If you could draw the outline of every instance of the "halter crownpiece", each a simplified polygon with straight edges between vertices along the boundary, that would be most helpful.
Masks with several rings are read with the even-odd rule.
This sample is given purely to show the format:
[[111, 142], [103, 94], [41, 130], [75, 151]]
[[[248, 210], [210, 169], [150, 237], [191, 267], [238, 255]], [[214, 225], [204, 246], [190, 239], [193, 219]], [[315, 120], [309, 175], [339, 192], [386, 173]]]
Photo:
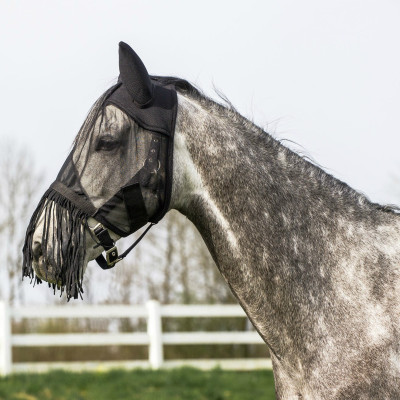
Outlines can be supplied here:
[[[118, 83], [108, 90], [94, 105], [79, 133], [70, 154], [61, 169], [56, 179], [44, 195], [30, 221], [23, 250], [24, 254], [23, 275], [39, 280], [47, 278], [42, 274], [36, 276], [32, 264], [33, 255], [32, 246], [33, 235], [39, 224], [39, 220], [43, 221], [42, 246], [46, 264], [56, 270], [54, 282], [67, 292], [68, 298], [82, 292], [83, 264], [85, 257], [84, 230], [88, 229], [96, 243], [106, 251], [106, 259], [101, 255], [96, 260], [103, 269], [111, 268], [132, 250], [152, 225], [158, 222], [169, 209], [172, 187], [173, 140], [177, 109], [177, 97], [175, 87], [164, 84], [149, 75], [143, 63], [138, 56], [126, 43], [119, 42], [119, 64], [120, 74]], [[129, 130], [119, 133], [122, 138], [120, 153], [124, 156], [120, 171], [115, 172], [115, 166], [93, 171], [93, 157], [103, 156], [98, 150], [98, 132], [112, 130], [113, 122], [106, 109], [110, 104], [124, 113], [129, 123]], [[109, 231], [123, 237], [133, 233], [149, 222], [149, 226], [136, 242], [120, 256]], [[155, 206], [155, 212], [149, 215], [146, 207], [148, 200]], [[114, 188], [112, 194], [105, 197], [103, 188]], [[93, 217], [98, 223], [89, 228], [88, 217]], [[111, 162], [106, 156], [103, 165]]]

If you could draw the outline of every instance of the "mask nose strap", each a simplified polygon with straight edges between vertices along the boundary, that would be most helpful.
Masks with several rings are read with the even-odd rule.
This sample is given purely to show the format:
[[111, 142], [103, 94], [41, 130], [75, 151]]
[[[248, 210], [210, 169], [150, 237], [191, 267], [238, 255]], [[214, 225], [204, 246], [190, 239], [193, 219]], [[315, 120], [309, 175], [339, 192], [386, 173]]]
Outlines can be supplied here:
[[93, 228], [88, 227], [90, 232], [97, 243], [96, 247], [102, 246], [106, 253], [106, 258], [102, 254], [95, 259], [99, 266], [104, 270], [110, 269], [114, 267], [117, 263], [126, 257], [130, 252], [143, 238], [154, 224], [155, 223], [151, 223], [133, 244], [119, 256], [117, 247], [116, 247], [115, 242], [111, 237], [107, 229], [100, 223], [99, 223]]

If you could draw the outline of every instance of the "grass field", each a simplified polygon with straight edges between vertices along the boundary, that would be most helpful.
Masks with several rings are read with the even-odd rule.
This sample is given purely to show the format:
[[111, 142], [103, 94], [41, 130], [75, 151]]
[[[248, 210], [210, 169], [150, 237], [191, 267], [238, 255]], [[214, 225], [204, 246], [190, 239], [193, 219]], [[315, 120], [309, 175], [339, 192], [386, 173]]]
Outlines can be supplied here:
[[131, 399], [150, 400], [264, 400], [275, 399], [274, 392], [272, 371], [264, 371], [238, 372], [215, 369], [210, 371], [202, 371], [190, 368], [156, 371], [140, 370], [126, 371], [118, 370], [90, 373], [85, 372], [79, 373], [56, 371], [45, 374], [18, 374], [0, 379], [0, 400], [127, 400]]

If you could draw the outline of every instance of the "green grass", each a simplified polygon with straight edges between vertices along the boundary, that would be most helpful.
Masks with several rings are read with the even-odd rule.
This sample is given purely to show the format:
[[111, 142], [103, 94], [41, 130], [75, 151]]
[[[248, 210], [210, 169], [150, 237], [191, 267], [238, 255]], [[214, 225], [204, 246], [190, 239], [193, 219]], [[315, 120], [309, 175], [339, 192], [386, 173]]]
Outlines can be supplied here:
[[154, 371], [142, 370], [135, 370], [131, 371], [115, 370], [104, 372], [88, 373], [90, 372], [74, 373], [62, 371], [56, 371], [44, 374], [17, 374], [0, 379], [0, 400], [127, 400], [131, 399], [150, 400], [264, 400], [275, 399], [272, 372], [264, 370], [247, 372], [238, 372], [216, 369], [209, 371], [202, 371], [190, 368]]

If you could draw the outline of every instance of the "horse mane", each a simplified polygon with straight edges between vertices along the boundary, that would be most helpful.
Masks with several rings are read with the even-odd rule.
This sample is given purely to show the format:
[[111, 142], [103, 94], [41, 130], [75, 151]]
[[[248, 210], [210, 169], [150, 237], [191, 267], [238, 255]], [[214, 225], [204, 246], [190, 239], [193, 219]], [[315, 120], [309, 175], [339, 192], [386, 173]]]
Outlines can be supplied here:
[[190, 95], [199, 99], [208, 99], [200, 89], [196, 87], [188, 81], [184, 79], [176, 77], [170, 76], [151, 76], [151, 79], [156, 81], [163, 85], [173, 85], [178, 92]]
[[[218, 108], [220, 107], [234, 116], [234, 120], [246, 126], [251, 126], [252, 130], [256, 129], [260, 135], [271, 137], [277, 144], [282, 146], [287, 149], [281, 142], [287, 139], [272, 138], [270, 134], [240, 114], [226, 96], [216, 89], [217, 96], [222, 100], [224, 104], [221, 104], [213, 100], [207, 96], [198, 88], [187, 80], [181, 78], [170, 76], [152, 76], [151, 78], [164, 85], [174, 85], [178, 92], [189, 96], [195, 100], [207, 105]], [[346, 183], [335, 178], [325, 171], [322, 166], [305, 154], [298, 154], [296, 151], [296, 154], [310, 164], [319, 169], [337, 181], [340, 185], [343, 191], [350, 191], [353, 196], [355, 194], [359, 196], [362, 201], [368, 203], [374, 208], [382, 212], [391, 213], [398, 215], [400, 212], [400, 207], [392, 204], [382, 204], [371, 202], [365, 194], [352, 188]]]
[[[173, 85], [178, 93], [188, 96], [204, 105], [208, 108], [222, 110], [232, 118], [235, 124], [254, 131], [260, 136], [273, 142], [273, 146], [280, 146], [290, 152], [303, 159], [310, 167], [317, 168], [320, 172], [325, 174], [335, 181], [339, 185], [342, 192], [346, 192], [352, 197], [356, 195], [363, 204], [367, 203], [374, 209], [384, 212], [399, 215], [400, 211], [400, 207], [392, 204], [381, 204], [371, 202], [365, 194], [354, 189], [347, 184], [334, 177], [328, 173], [317, 163], [305, 154], [299, 154], [284, 146], [281, 142], [285, 140], [272, 137], [269, 133], [239, 113], [226, 96], [216, 89], [217, 94], [224, 104], [218, 102], [205, 95], [203, 91], [185, 79], [171, 76], [151, 76], [151, 78], [163, 85]], [[115, 84], [96, 101], [90, 110], [86, 119], [74, 140], [73, 147], [88, 130], [92, 128], [97, 118], [102, 111], [105, 102], [115, 89]]]

